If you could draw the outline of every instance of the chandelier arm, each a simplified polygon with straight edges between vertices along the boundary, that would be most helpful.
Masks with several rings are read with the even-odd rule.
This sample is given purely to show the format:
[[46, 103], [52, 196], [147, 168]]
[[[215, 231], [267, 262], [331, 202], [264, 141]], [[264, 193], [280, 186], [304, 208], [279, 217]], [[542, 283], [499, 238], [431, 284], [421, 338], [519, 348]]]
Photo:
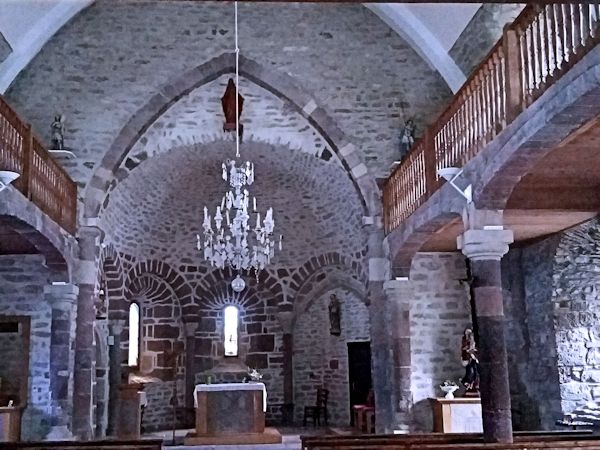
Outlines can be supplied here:
[[236, 80], [235, 84], [236, 90], [235, 94], [236, 114], [236, 157], [240, 158], [239, 125], [239, 57], [238, 34], [238, 2], [236, 1], [234, 2], [235, 14], [235, 74]]

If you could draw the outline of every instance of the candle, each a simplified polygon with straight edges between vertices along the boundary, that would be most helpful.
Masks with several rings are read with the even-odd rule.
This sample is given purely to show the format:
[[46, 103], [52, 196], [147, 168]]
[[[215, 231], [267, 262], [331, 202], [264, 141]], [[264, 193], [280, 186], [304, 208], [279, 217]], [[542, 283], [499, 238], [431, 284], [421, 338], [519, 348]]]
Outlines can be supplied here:
[[224, 209], [225, 205], [225, 195], [222, 199], [221, 205], [221, 209]]
[[231, 223], [230, 222], [230, 215], [228, 210], [226, 213], [227, 226], [228, 225], [229, 227]]
[[279, 238], [279, 249], [281, 252], [282, 248], [282, 235], [280, 235]]
[[256, 213], [257, 206], [256, 197], [254, 197], [253, 200], [253, 209]]
[[206, 224], [206, 220], [208, 215], [208, 210], [206, 206], [204, 208], [204, 221]]
[[260, 226], [260, 213], [257, 213], [256, 229], [257, 228], [261, 227]]

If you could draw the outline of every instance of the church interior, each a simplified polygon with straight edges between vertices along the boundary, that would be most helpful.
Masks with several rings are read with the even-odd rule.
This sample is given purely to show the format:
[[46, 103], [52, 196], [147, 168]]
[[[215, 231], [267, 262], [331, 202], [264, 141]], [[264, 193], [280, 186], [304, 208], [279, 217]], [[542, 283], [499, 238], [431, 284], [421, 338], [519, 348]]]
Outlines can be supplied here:
[[600, 449], [600, 44], [600, 3], [397, 2], [120, 0], [1, 0], [0, 17], [0, 449], [341, 449]]

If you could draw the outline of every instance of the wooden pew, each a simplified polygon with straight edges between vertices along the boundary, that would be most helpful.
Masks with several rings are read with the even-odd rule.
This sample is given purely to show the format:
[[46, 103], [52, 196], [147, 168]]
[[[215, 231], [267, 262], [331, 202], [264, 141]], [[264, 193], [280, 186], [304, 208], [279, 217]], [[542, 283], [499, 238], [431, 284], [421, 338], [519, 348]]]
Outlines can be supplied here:
[[[359, 449], [382, 449], [389, 450], [393, 449], [404, 450], [420, 449], [423, 445], [438, 445], [442, 448], [468, 448], [459, 446], [466, 445], [483, 444], [483, 435], [479, 433], [422, 433], [420, 434], [386, 435], [337, 435], [315, 436], [301, 436], [302, 450]], [[515, 442], [532, 442], [541, 443], [565, 440], [582, 440], [597, 439], [590, 430], [561, 430], [556, 432], [550, 431], [515, 432]]]
[[142, 439], [140, 440], [110, 440], [88, 441], [79, 442], [75, 441], [20, 442], [0, 443], [0, 450], [49, 450], [53, 449], [58, 450], [118, 450], [122, 449], [139, 450], [162, 450], [163, 439]]

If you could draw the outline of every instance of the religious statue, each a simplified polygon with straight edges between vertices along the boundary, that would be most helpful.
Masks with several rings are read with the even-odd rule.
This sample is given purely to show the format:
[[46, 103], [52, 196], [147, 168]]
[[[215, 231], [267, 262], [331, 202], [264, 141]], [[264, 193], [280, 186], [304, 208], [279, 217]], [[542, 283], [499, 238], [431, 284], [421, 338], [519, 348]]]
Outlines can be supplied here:
[[[225, 118], [225, 122], [223, 126], [223, 131], [226, 132], [236, 131], [236, 86], [233, 79], [229, 78], [226, 90], [221, 100], [223, 110]], [[243, 96], [238, 92], [237, 98], [238, 98], [237, 122], [238, 122], [242, 113], [244, 100]], [[239, 136], [241, 141], [243, 134], [243, 125], [239, 123]]]
[[467, 327], [464, 331], [462, 338], [461, 349], [461, 357], [462, 363], [465, 368], [465, 374], [461, 381], [466, 389], [465, 396], [478, 396], [479, 394], [480, 373], [479, 366], [479, 361], [477, 356], [478, 350], [476, 346], [474, 334], [471, 328]]
[[64, 150], [64, 117], [59, 114], [54, 116], [54, 120], [51, 125], [52, 135], [52, 150]]
[[414, 137], [416, 128], [412, 119], [408, 119], [405, 123], [404, 127], [401, 134], [400, 141], [400, 155], [402, 159], [410, 150], [415, 141]]
[[341, 304], [339, 300], [335, 294], [331, 294], [330, 299], [329, 308], [330, 334], [332, 335], [339, 336], [341, 333]]

